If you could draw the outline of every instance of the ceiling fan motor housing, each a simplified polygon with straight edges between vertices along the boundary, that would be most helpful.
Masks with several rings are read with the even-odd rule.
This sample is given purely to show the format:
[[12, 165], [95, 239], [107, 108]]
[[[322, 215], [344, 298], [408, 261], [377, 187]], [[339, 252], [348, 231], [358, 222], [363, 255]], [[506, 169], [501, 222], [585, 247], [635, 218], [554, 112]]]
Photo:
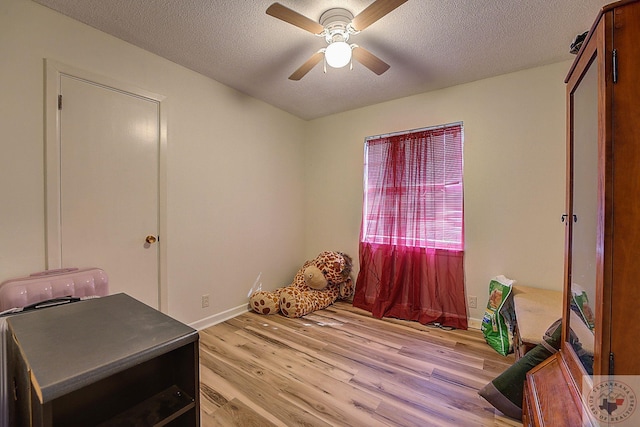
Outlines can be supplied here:
[[333, 8], [324, 12], [320, 17], [319, 22], [325, 29], [324, 33], [327, 43], [332, 44], [330, 43], [342, 41], [344, 42], [348, 41], [350, 34], [354, 34], [355, 32], [350, 24], [354, 17], [352, 13], [345, 9], [341, 8]]

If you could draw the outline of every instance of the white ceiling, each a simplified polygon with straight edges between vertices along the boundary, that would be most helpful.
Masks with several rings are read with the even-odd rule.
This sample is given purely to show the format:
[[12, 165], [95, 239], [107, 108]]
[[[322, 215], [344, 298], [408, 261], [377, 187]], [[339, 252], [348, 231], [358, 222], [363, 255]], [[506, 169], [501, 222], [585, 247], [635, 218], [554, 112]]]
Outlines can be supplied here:
[[[312, 119], [389, 100], [473, 81], [514, 71], [570, 59], [569, 46], [576, 35], [589, 29], [602, 6], [611, 2], [606, 0], [410, 0], [350, 39], [392, 66], [387, 72], [379, 76], [354, 61], [353, 70], [328, 68], [326, 75], [321, 62], [300, 81], [288, 81], [288, 76], [326, 43], [323, 39], [266, 14], [265, 10], [275, 0], [33, 0], [39, 3], [211, 78], [305, 119]], [[374, 0], [278, 0], [281, 4], [316, 21], [324, 11], [333, 7], [347, 8], [356, 16]]]

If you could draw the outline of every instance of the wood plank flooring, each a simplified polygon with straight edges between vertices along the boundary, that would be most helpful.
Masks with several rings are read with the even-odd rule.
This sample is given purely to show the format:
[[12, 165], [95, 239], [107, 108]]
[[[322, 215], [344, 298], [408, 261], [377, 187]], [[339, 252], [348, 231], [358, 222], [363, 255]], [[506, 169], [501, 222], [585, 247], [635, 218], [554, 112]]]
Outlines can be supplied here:
[[507, 418], [476, 394], [478, 390], [513, 363], [513, 356], [502, 357], [486, 344], [480, 330], [450, 331], [396, 319], [375, 319], [368, 312], [355, 308], [348, 302], [338, 302], [328, 308], [298, 319], [290, 319], [280, 315], [263, 316], [250, 312], [203, 330], [200, 334], [201, 421], [202, 427], [223, 426], [494, 426], [522, 426], [519, 422]]

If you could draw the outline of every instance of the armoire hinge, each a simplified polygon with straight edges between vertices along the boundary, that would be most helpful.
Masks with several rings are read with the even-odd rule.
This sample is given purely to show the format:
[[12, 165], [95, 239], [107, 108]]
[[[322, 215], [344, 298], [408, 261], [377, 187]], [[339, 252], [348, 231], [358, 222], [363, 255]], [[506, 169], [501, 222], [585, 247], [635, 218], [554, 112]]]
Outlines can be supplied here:
[[618, 77], [618, 66], [617, 51], [615, 48], [612, 52], [612, 71], [613, 83], [617, 83]]
[[62, 110], [62, 95], [60, 95], [62, 94], [58, 95], [58, 110]]
[[609, 354], [609, 374], [610, 376], [614, 375], [614, 354], [615, 353], [611, 352]]

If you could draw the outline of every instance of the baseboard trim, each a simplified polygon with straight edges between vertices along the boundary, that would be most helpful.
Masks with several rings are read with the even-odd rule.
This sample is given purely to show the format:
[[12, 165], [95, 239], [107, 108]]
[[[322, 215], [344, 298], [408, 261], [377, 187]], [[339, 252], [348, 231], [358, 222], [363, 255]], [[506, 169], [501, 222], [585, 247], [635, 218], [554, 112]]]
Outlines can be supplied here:
[[469, 318], [468, 319], [468, 328], [480, 330], [481, 328], [482, 321], [481, 319]]
[[[250, 311], [249, 305], [244, 304], [197, 321], [189, 324], [189, 326], [199, 331], [201, 330]], [[481, 330], [482, 319], [468, 318], [468, 328], [473, 329]]]
[[249, 311], [249, 304], [244, 304], [205, 318], [189, 324], [189, 326], [199, 331], [227, 320], [247, 312]]

